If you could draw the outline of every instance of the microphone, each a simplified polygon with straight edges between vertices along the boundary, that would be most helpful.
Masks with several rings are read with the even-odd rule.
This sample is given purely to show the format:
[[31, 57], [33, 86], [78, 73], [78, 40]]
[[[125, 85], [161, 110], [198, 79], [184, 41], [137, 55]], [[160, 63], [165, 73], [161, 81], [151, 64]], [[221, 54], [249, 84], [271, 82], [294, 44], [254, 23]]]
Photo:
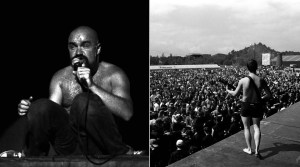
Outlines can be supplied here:
[[88, 61], [86, 57], [84, 55], [80, 54], [79, 55], [75, 55], [71, 60], [71, 63], [74, 71], [77, 71], [78, 67], [82, 67], [84, 63], [86, 66], [88, 62]]
[[[87, 65], [88, 64], [88, 60], [84, 55], [80, 54], [81, 55], [76, 55], [72, 58], [71, 63], [74, 71], [77, 71], [78, 69], [78, 67], [82, 67]], [[88, 87], [87, 84], [88, 86], [86, 79], [82, 78], [80, 79], [79, 80], [77, 76], [76, 79], [81, 86], [82, 86], [83, 90], [88, 89]]]
[[84, 88], [88, 88], [88, 86], [87, 82], [85, 78], [81, 78], [79, 83], [81, 83]]

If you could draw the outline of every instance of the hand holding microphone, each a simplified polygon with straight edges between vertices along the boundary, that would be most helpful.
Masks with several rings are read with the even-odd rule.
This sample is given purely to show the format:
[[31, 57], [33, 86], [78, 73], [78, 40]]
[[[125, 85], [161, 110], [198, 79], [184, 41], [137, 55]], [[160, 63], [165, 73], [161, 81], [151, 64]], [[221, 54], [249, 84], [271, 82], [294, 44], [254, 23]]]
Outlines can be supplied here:
[[79, 80], [80, 84], [86, 88], [89, 88], [91, 85], [91, 80], [90, 69], [87, 67], [88, 61], [86, 57], [82, 55], [76, 55], [72, 60], [72, 65], [74, 70], [73, 73], [77, 78]]
[[89, 88], [91, 85], [90, 70], [89, 68], [85, 67], [85, 65], [84, 63], [82, 67], [78, 67], [77, 71], [74, 71], [74, 73], [78, 78], [79, 80], [83, 85], [84, 86], [87, 88]]

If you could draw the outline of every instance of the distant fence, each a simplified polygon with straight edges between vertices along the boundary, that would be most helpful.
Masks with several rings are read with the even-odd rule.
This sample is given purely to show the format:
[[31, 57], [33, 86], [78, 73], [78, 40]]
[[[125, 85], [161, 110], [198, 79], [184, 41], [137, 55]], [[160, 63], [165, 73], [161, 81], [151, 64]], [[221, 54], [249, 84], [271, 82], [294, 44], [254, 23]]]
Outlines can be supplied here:
[[150, 70], [165, 69], [200, 69], [198, 68], [207, 69], [211, 69], [222, 68], [219, 65], [215, 64], [201, 64], [199, 65], [166, 65], [154, 66], [150, 66]]

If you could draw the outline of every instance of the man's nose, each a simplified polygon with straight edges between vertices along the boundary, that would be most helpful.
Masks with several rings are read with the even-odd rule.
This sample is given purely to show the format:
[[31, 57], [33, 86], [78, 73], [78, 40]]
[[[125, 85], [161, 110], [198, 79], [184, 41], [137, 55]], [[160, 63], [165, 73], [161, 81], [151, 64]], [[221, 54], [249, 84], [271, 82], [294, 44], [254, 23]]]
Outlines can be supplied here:
[[75, 54], [78, 55], [83, 53], [81, 46], [80, 48], [79, 46], [76, 50]]

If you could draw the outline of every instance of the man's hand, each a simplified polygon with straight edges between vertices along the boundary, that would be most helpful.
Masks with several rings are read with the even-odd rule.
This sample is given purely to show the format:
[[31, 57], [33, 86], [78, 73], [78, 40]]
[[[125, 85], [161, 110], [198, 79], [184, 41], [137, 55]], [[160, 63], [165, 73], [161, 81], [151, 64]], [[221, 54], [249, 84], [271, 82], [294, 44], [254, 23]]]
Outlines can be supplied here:
[[18, 113], [21, 117], [22, 116], [26, 115], [31, 104], [31, 100], [33, 99], [32, 95], [29, 99], [25, 99], [21, 100], [21, 101], [18, 105]]
[[91, 87], [93, 83], [91, 78], [90, 69], [84, 66], [86, 65], [84, 64], [83, 63], [82, 67], [78, 67], [77, 71], [73, 71], [73, 74], [78, 77], [79, 80], [82, 81], [80, 80], [85, 80], [87, 85], [84, 85], [88, 87], [87, 88]]

